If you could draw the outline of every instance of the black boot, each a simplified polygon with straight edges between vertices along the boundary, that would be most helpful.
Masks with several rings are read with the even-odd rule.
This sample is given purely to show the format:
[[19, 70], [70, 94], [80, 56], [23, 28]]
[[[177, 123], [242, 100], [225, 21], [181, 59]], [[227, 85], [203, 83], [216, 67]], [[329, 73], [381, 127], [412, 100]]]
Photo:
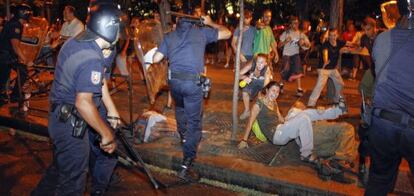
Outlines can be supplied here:
[[362, 187], [366, 187], [368, 180], [369, 173], [368, 169], [365, 164], [365, 163], [361, 164], [360, 163], [358, 173], [359, 185]]
[[191, 182], [195, 182], [199, 180], [199, 175], [191, 168], [192, 166], [193, 159], [189, 158], [184, 158], [182, 165], [181, 164], [181, 169], [178, 174], [178, 177], [186, 181]]

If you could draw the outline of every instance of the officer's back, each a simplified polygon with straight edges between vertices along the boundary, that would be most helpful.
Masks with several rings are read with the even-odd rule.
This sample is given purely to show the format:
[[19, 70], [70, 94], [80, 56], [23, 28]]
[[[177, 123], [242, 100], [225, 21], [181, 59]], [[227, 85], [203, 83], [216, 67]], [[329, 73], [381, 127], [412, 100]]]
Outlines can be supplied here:
[[169, 60], [171, 72], [185, 73], [189, 73], [198, 74], [204, 72], [204, 60], [205, 46], [209, 43], [217, 41], [218, 36], [218, 32], [212, 28], [204, 27], [199, 27], [194, 25], [190, 23], [183, 22], [178, 24], [177, 30], [169, 33], [166, 36], [160, 47], [160, 51], [167, 56]]

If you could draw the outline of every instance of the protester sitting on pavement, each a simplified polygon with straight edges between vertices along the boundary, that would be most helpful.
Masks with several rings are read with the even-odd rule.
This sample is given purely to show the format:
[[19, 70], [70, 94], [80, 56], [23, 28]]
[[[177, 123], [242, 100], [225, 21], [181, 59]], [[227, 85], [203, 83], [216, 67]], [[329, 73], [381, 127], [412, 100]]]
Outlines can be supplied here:
[[[313, 154], [314, 148], [314, 132], [312, 126], [312, 121], [335, 119], [344, 113], [345, 109], [346, 108], [337, 106], [324, 110], [309, 109], [299, 112], [292, 110], [285, 119], [281, 114], [276, 100], [280, 91], [280, 86], [277, 82], [272, 81], [263, 88], [262, 92], [263, 96], [260, 97], [252, 108], [249, 120], [245, 128], [245, 133], [242, 140], [239, 144], [239, 148], [244, 148], [248, 147], [247, 140], [254, 124], [256, 122], [267, 141], [277, 145], [284, 145], [294, 139], [299, 142], [301, 158], [302, 161], [314, 163], [317, 161], [317, 157]], [[343, 155], [348, 153], [339, 153]]]
[[249, 117], [250, 113], [250, 109], [249, 102], [255, 98], [261, 89], [270, 82], [272, 76], [269, 68], [268, 67], [268, 56], [265, 54], [258, 54], [254, 61], [250, 61], [240, 72], [241, 82], [241, 87], [243, 88], [242, 92], [242, 96], [244, 105], [244, 112], [241, 114], [240, 119], [243, 120]]
[[[303, 90], [301, 86], [301, 77], [303, 77], [303, 68], [300, 57], [299, 52], [300, 48], [307, 50], [309, 49], [311, 45], [309, 40], [307, 36], [299, 30], [299, 19], [295, 16], [291, 16], [289, 21], [289, 29], [281, 34], [280, 39], [279, 47], [283, 47], [282, 68], [281, 74], [283, 81], [287, 81], [291, 82], [297, 79], [297, 89], [296, 96], [303, 97]], [[281, 85], [283, 86], [283, 82]]]
[[339, 56], [340, 58], [341, 53], [346, 51], [345, 47], [346, 43], [338, 39], [338, 33], [337, 29], [333, 28], [329, 30], [328, 41], [323, 44], [321, 49], [320, 62], [318, 70], [318, 77], [317, 82], [313, 90], [308, 102], [308, 107], [314, 107], [320, 95], [322, 90], [325, 86], [329, 78], [333, 81], [335, 88], [335, 95], [334, 102], [339, 103], [337, 102], [343, 101], [342, 89], [344, 85], [343, 79], [338, 70]]

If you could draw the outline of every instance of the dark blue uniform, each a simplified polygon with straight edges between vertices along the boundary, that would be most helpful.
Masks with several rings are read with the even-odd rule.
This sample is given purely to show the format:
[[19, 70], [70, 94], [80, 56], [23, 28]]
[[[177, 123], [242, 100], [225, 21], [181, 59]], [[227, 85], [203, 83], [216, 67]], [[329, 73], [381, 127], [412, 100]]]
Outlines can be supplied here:
[[[372, 120], [372, 124], [369, 131], [369, 142], [370, 146], [371, 162], [368, 185], [366, 191], [366, 195], [386, 195], [392, 188], [398, 173], [400, 163], [403, 157], [408, 161], [412, 174], [414, 167], [414, 92], [413, 88], [414, 80], [414, 66], [411, 65], [414, 61], [414, 35], [413, 30], [400, 29], [396, 28], [388, 32], [383, 33], [378, 36], [375, 42], [374, 49], [374, 58], [376, 67], [377, 83], [375, 89], [374, 100], [373, 104], [374, 108]], [[393, 55], [387, 64], [383, 65], [385, 61], [382, 56], [389, 56], [389, 55], [379, 54], [375, 55], [376, 51], [380, 53], [385, 48], [391, 48], [391, 55]], [[378, 71], [385, 66], [382, 72]]]
[[[13, 39], [21, 40], [23, 30], [23, 26], [16, 18], [12, 18], [10, 21], [6, 22], [2, 31], [0, 35], [0, 99], [4, 100], [7, 98], [6, 91], [7, 93], [6, 84], [9, 78], [10, 72], [12, 68], [16, 70], [19, 69], [20, 73], [21, 82], [22, 86], [26, 80], [27, 76], [27, 69], [25, 65], [18, 63], [18, 58], [14, 51], [11, 41]], [[15, 99], [19, 98], [19, 92], [18, 85], [15, 85], [11, 95], [12, 98]]]
[[[57, 64], [55, 72], [55, 77], [49, 97], [51, 105], [58, 105], [58, 107], [52, 109], [49, 115], [49, 119], [48, 130], [54, 146], [54, 156], [53, 162], [47, 170], [45, 175], [33, 193], [35, 195], [83, 195], [86, 182], [86, 176], [88, 169], [89, 158], [91, 145], [89, 139], [89, 134], [84, 134], [83, 138], [76, 138], [72, 136], [72, 126], [70, 121], [63, 122], [58, 119], [59, 104], [75, 104], [76, 97], [77, 93], [85, 92], [94, 94], [94, 100], [97, 107], [101, 106], [102, 87], [102, 83], [104, 75], [104, 59], [101, 48], [94, 41], [84, 42], [80, 42], [74, 39], [69, 39], [63, 46], [58, 56]], [[92, 153], [96, 153], [94, 149]]]
[[171, 75], [169, 82], [171, 93], [176, 105], [176, 113], [177, 129], [184, 138], [183, 148], [184, 158], [194, 159], [196, 155], [196, 149], [201, 139], [202, 123], [202, 105], [203, 95], [201, 86], [197, 84], [197, 76], [204, 72], [204, 56], [205, 48], [208, 43], [216, 42], [218, 38], [218, 30], [205, 27], [199, 28], [185, 22], [182, 27], [177, 27], [177, 30], [166, 35], [160, 46], [158, 51], [168, 58]]

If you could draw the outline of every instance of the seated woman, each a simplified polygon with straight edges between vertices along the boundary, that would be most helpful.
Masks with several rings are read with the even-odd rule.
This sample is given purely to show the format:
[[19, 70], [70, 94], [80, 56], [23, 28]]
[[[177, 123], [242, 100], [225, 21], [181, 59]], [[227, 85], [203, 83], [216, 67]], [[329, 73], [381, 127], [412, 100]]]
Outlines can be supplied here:
[[314, 149], [314, 139], [318, 138], [314, 133], [312, 125], [312, 121], [335, 119], [342, 115], [345, 109], [346, 108], [334, 107], [324, 110], [311, 109], [303, 110], [305, 108], [296, 108], [290, 111], [286, 119], [280, 113], [276, 100], [280, 91], [280, 85], [276, 82], [272, 81], [263, 88], [262, 92], [263, 96], [257, 100], [256, 104], [252, 108], [250, 117], [247, 125], [245, 129], [245, 133], [243, 138], [239, 145], [239, 148], [243, 148], [248, 147], [247, 140], [253, 125], [256, 121], [267, 141], [277, 145], [284, 145], [295, 138], [300, 147], [301, 160], [305, 161], [314, 162], [316, 161], [316, 157], [313, 153]]
[[243, 120], [249, 117], [250, 111], [249, 102], [256, 97], [258, 93], [264, 86], [270, 82], [272, 75], [270, 70], [268, 67], [268, 56], [265, 54], [258, 54], [254, 60], [250, 62], [244, 67], [240, 71], [241, 83], [245, 85], [241, 85], [242, 89], [242, 95], [244, 106], [244, 112], [241, 114], [240, 119]]

